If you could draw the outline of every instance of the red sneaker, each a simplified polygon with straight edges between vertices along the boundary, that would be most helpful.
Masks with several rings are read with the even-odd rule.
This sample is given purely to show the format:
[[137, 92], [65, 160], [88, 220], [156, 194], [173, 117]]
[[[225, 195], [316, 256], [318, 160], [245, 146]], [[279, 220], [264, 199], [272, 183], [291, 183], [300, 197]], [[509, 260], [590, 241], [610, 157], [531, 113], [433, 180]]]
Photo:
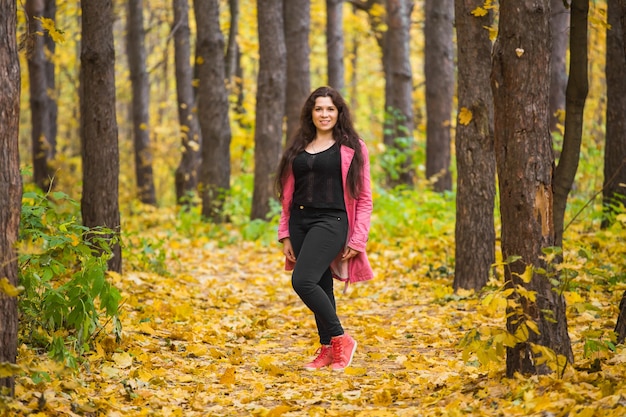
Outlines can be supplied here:
[[326, 367], [333, 363], [333, 352], [331, 346], [326, 345], [322, 345], [316, 352], [317, 357], [312, 361], [304, 365], [304, 368], [311, 371]]
[[357, 342], [347, 334], [342, 335], [331, 339], [332, 355], [333, 359], [332, 364], [332, 371], [342, 371], [350, 365], [354, 355], [357, 346]]

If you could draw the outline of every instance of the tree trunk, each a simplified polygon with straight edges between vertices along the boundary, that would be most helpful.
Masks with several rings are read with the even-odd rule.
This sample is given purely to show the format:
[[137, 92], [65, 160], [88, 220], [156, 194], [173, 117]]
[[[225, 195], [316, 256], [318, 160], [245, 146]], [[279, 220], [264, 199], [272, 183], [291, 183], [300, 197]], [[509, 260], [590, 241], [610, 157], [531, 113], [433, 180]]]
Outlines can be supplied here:
[[251, 213], [251, 219], [267, 219], [270, 208], [270, 200], [273, 195], [273, 175], [279, 162], [282, 148], [282, 123], [285, 107], [286, 61], [286, 50], [283, 27], [283, 0], [258, 0], [258, 19], [259, 51], [260, 59], [257, 85], [255, 143], [255, 162], [254, 185]]
[[143, 204], [156, 205], [156, 198], [152, 165], [153, 159], [150, 143], [149, 114], [149, 78], [146, 69], [146, 52], [144, 44], [145, 34], [143, 19], [143, 0], [128, 0], [127, 41], [129, 68], [132, 88], [132, 106], [133, 132], [135, 159], [135, 169], [138, 197]]
[[456, 222], [455, 227], [455, 275], [453, 285], [455, 290], [461, 288], [479, 290], [488, 282], [490, 272], [495, 259], [495, 237], [494, 214], [495, 186], [495, 160], [493, 130], [493, 99], [490, 87], [491, 53], [492, 44], [488, 32], [483, 28], [491, 26], [493, 18], [491, 12], [484, 16], [475, 16], [470, 13], [483, 4], [483, 0], [455, 0], [456, 27], [458, 55], [458, 100], [459, 114], [463, 114], [464, 109], [471, 112], [471, 120], [467, 123], [457, 121], [455, 142], [457, 170]]
[[554, 172], [553, 186], [554, 196], [554, 211], [555, 245], [561, 247], [562, 243], [565, 214], [568, 196], [573, 184], [579, 161], [582, 136], [583, 117], [584, 107], [588, 91], [587, 24], [589, 0], [571, 0], [570, 56], [570, 66], [569, 77], [566, 92], [566, 108], [565, 127], [563, 145], [558, 164]]
[[413, 184], [414, 176], [414, 170], [412, 156], [414, 143], [413, 136], [413, 103], [412, 96], [413, 90], [410, 57], [410, 17], [413, 3], [409, 0], [387, 0], [387, 31], [384, 38], [386, 54], [386, 90], [386, 115], [385, 128], [388, 140], [385, 144], [400, 155], [396, 169], [400, 170], [395, 177], [388, 178], [388, 183], [392, 186], [403, 184], [409, 186]]
[[619, 4], [619, 0], [607, 0], [607, 10], [609, 27], [606, 33], [607, 44], [606, 57], [606, 83], [607, 87], [606, 126], [604, 162], [603, 205], [605, 216], [602, 223], [602, 227], [608, 227], [614, 220], [615, 215], [621, 211], [620, 207], [626, 206], [626, 120], [624, 116], [626, 111], [626, 58], [624, 40], [621, 25], [622, 10]]
[[551, 78], [550, 99], [549, 116], [551, 132], [560, 132], [557, 124], [562, 123], [559, 114], [565, 111], [565, 94], [567, 82], [566, 61], [570, 16], [570, 12], [565, 6], [563, 0], [551, 0], [551, 8], [552, 12], [550, 20], [552, 41], [551, 56]]
[[225, 62], [225, 74], [228, 84], [229, 90], [232, 91], [234, 86], [237, 85], [235, 78], [238, 62], [238, 58], [237, 58], [239, 49], [237, 40], [239, 20], [239, 4], [238, 0], [229, 0], [230, 19], [230, 23], [228, 39]]
[[310, 23], [310, 0], [289, 0], [284, 3], [285, 27], [285, 39], [287, 55], [287, 80], [285, 113], [287, 118], [287, 141], [291, 140], [300, 122], [300, 112], [303, 105], [310, 92], [310, 66], [309, 61], [310, 49], [309, 45]]
[[[414, 4], [413, 0], [369, 0], [365, 1], [349, 0], [355, 9], [365, 11], [368, 15], [369, 22], [377, 42], [381, 49], [382, 64], [385, 80], [385, 92], [383, 142], [386, 148], [386, 153], [383, 159], [383, 169], [385, 173], [386, 186], [393, 188], [399, 185], [406, 185], [411, 186], [414, 180], [413, 144], [412, 133], [414, 123], [411, 94], [413, 88], [411, 84], [412, 72], [407, 54], [409, 46], [410, 17]], [[373, 12], [374, 6], [385, 6], [385, 15]]]
[[[343, 94], [345, 84], [344, 79], [344, 64], [343, 60], [344, 56], [343, 14], [343, 0], [326, 0], [327, 14], [326, 40], [327, 50], [328, 85], [339, 91]], [[288, 0], [288, 3], [294, 0]]]
[[47, 60], [45, 56], [45, 43], [42, 25], [39, 19], [44, 15], [45, 5], [43, 0], [26, 0], [26, 7], [28, 22], [28, 51], [27, 55], [30, 92], [30, 103], [32, 127], [31, 134], [34, 182], [40, 189], [47, 191], [51, 183], [52, 175], [50, 164], [53, 153], [50, 141], [51, 133], [50, 112], [47, 107], [49, 100], [47, 78]]
[[[0, 279], [5, 279], [15, 288], [18, 284], [18, 267], [16, 245], [19, 229], [22, 192], [22, 183], [19, 158], [19, 124], [21, 79], [16, 37], [16, 1], [0, 1], [0, 16], [4, 16], [0, 24], [0, 231]], [[17, 350], [18, 316], [17, 297], [9, 296], [0, 290], [0, 362], [16, 364]], [[14, 395], [14, 377], [0, 378], [0, 395]]]
[[451, 115], [454, 90], [453, 36], [453, 0], [425, 0], [425, 41], [424, 66], [426, 86], [427, 135], [426, 148], [426, 177], [433, 182], [434, 191], [452, 190], [452, 180], [450, 171], [451, 147]]
[[[58, 111], [56, 87], [55, 64], [51, 58], [46, 58], [46, 73], [48, 92], [48, 101], [46, 108], [49, 113], [49, 118], [50, 128], [48, 142], [50, 146], [50, 158], [53, 160], [56, 154], [57, 135], [58, 127], [57, 123]], [[45, 2], [44, 15], [45, 17], [56, 21], [56, 0], [46, 0]], [[49, 56], [53, 57], [55, 53], [56, 45], [51, 36], [45, 36], [45, 45], [48, 50]]]
[[[81, 0], [82, 18], [81, 66], [82, 72], [81, 86], [82, 92], [81, 113], [82, 154], [83, 176], [83, 190], [81, 204], [83, 224], [91, 228], [101, 226], [111, 229], [118, 237], [121, 230], [118, 196], [119, 178], [119, 156], [115, 101], [115, 58], [112, 27], [114, 16], [111, 0]], [[108, 262], [109, 269], [119, 273], [122, 269], [121, 248], [119, 243], [112, 244], [113, 256]]]
[[543, 258], [542, 250], [555, 245], [555, 233], [552, 214], [552, 176], [553, 158], [551, 138], [548, 122], [548, 108], [550, 89], [550, 0], [523, 3], [513, 0], [500, 1], [499, 33], [494, 47], [491, 79], [494, 98], [494, 123], [496, 159], [500, 199], [502, 231], [501, 242], [503, 260], [512, 259], [505, 268], [505, 281], [510, 288], [522, 287], [536, 293], [536, 302], [516, 293], [512, 295], [518, 308], [507, 312], [507, 330], [513, 334], [522, 329], [528, 319], [538, 326], [539, 334], [528, 330], [528, 338], [519, 342], [515, 347], [507, 347], [507, 377], [517, 372], [528, 374], [544, 373], [549, 371], [546, 365], [537, 365], [538, 354], [533, 349], [533, 344], [547, 347], [573, 361], [573, 356], [567, 328], [565, 302], [560, 292], [555, 290], [545, 275], [534, 273], [528, 283], [520, 278], [528, 267], [549, 269]]
[[[611, 197], [615, 198], [615, 191], [611, 192], [618, 184], [626, 184], [626, 136], [622, 118], [617, 112], [626, 107], [623, 94], [626, 89], [623, 76], [625, 68], [626, 56], [626, 0], [608, 0], [608, 17], [609, 23], [616, 33], [607, 32], [607, 52], [606, 71], [607, 87], [614, 77], [619, 77], [619, 82], [613, 82], [607, 90], [607, 110], [604, 185], [604, 195], [605, 211], [607, 199]], [[619, 312], [615, 330], [617, 337], [617, 343], [623, 343], [626, 337], [626, 291], [624, 291], [619, 307]], [[613, 48], [622, 47], [622, 57], [618, 57], [618, 52]], [[626, 191], [622, 188], [617, 192], [623, 196], [626, 195]], [[609, 136], [609, 125], [614, 133]], [[626, 206], [625, 197], [620, 197]], [[609, 62], [609, 55], [614, 55]], [[608, 220], [604, 221], [608, 227]]]
[[619, 306], [619, 310], [618, 319], [614, 330], [617, 336], [617, 341], [616, 339], [617, 344], [625, 343], [626, 335], [626, 290], [622, 296]]
[[200, 170], [199, 189], [202, 201], [202, 214], [205, 218], [215, 222], [220, 222], [226, 220], [223, 216], [223, 206], [227, 193], [230, 188], [230, 153], [231, 131], [229, 117], [229, 106], [225, 75], [224, 38], [220, 28], [219, 17], [219, 0], [195, 0], [194, 7], [196, 16], [197, 38], [197, 54], [196, 58], [199, 84], [198, 91], [198, 106], [199, 120], [202, 138], [202, 161]]
[[201, 141], [199, 124], [197, 116], [193, 85], [193, 69], [191, 65], [190, 29], [189, 24], [189, 0], [173, 0], [174, 20], [172, 32], [174, 39], [174, 53], [179, 122], [182, 145], [182, 154], [180, 163], [175, 172], [175, 178], [176, 200], [178, 204], [189, 204], [188, 198], [194, 194], [198, 181], [198, 169], [200, 165], [200, 147]]

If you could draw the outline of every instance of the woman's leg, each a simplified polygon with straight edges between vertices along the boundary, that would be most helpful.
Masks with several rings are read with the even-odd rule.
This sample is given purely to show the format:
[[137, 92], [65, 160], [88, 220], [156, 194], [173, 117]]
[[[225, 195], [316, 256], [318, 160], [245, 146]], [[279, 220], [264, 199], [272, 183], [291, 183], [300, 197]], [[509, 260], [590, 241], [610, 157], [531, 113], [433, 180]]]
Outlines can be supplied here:
[[328, 344], [331, 337], [343, 334], [343, 329], [336, 313], [334, 296], [332, 292], [332, 277], [329, 273], [329, 265], [344, 247], [347, 231], [347, 221], [345, 213], [307, 209], [302, 210], [295, 208], [291, 216], [290, 228], [291, 242], [297, 257], [296, 265], [292, 277], [293, 288], [307, 306], [314, 313], [320, 334], [320, 341], [324, 344]]
[[[328, 297], [336, 312], [336, 305], [333, 288], [333, 281], [332, 274], [330, 268], [328, 268], [323, 275], [320, 281], [319, 285], [324, 291]], [[323, 345], [330, 345], [331, 335], [326, 327], [324, 322], [316, 314], [315, 316], [316, 322], [320, 339], [320, 343]]]

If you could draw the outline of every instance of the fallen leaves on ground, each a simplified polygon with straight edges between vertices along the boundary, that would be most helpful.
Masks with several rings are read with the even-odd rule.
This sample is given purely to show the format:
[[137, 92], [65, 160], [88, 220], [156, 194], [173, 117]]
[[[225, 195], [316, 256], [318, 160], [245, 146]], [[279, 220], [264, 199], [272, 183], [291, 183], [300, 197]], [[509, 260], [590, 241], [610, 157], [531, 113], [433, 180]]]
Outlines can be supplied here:
[[[555, 375], [505, 378], [503, 362], [480, 367], [476, 361], [464, 362], [458, 343], [469, 329], [504, 322], [504, 317], [484, 317], [477, 313], [482, 300], [471, 292], [452, 293], [451, 276], [433, 276], [433, 253], [447, 253], [445, 242], [437, 242], [427, 251], [415, 251], [406, 246], [391, 248], [373, 242], [370, 251], [377, 278], [370, 282], [352, 285], [347, 296], [337, 291], [338, 312], [345, 328], [360, 343], [351, 367], [341, 374], [325, 369], [308, 373], [299, 367], [313, 355], [318, 343], [312, 316], [292, 291], [289, 274], [283, 271], [280, 248], [246, 241], [225, 248], [206, 238], [173, 244], [176, 273], [169, 277], [134, 272], [113, 277], [125, 300], [122, 307], [123, 339], [120, 344], [108, 336], [99, 336], [79, 373], [73, 375], [49, 359], [22, 345], [18, 363], [26, 369], [46, 371], [52, 378], [48, 381], [22, 376], [17, 379], [16, 400], [6, 405], [9, 415], [54, 416], [250, 416], [266, 417], [291, 416], [552, 416], [622, 416], [626, 414], [626, 350], [621, 345], [603, 361], [601, 371], [582, 370], [582, 332], [592, 326], [610, 329], [615, 321], [618, 295], [591, 294], [599, 310], [570, 315], [569, 324], [578, 370], [570, 365], [561, 380]], [[582, 301], [572, 295], [572, 303]]]

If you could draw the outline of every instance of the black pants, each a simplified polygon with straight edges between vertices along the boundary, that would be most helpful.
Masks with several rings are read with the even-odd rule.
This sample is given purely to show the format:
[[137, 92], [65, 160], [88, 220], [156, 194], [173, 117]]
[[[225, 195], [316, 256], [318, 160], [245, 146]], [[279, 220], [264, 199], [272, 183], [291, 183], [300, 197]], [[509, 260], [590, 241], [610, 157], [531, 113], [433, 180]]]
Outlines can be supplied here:
[[300, 206], [294, 206], [291, 212], [289, 226], [290, 238], [296, 258], [296, 263], [292, 276], [292, 285], [295, 291], [310, 310], [314, 313], [321, 344], [330, 344], [331, 337], [342, 335], [344, 332], [336, 312], [336, 305], [333, 290], [333, 280], [330, 268], [331, 261], [343, 250], [347, 237], [348, 225], [346, 212], [342, 210], [308, 208]]

